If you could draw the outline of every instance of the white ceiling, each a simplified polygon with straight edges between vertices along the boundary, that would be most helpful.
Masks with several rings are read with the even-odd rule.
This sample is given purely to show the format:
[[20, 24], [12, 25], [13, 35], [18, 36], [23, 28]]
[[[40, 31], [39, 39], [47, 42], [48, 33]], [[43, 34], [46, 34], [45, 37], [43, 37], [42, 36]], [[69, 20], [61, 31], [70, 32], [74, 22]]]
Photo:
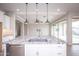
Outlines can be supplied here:
[[[55, 20], [59, 18], [68, 12], [79, 12], [79, 4], [77, 3], [49, 3], [48, 6], [48, 19], [50, 22]], [[0, 10], [6, 11], [13, 12], [17, 13], [17, 15], [23, 18], [25, 22], [26, 14], [26, 7], [25, 3], [0, 3]], [[27, 12], [28, 16], [27, 14], [27, 20], [28, 18], [29, 22], [35, 22], [36, 18], [36, 5], [33, 3], [29, 3], [28, 5]], [[39, 3], [38, 6], [38, 19], [41, 21], [45, 22], [47, 17], [46, 16], [47, 11], [46, 7], [47, 9], [46, 4], [42, 3]], [[21, 10], [17, 12], [16, 9], [20, 9]], [[60, 9], [60, 11], [57, 11], [57, 9]]]

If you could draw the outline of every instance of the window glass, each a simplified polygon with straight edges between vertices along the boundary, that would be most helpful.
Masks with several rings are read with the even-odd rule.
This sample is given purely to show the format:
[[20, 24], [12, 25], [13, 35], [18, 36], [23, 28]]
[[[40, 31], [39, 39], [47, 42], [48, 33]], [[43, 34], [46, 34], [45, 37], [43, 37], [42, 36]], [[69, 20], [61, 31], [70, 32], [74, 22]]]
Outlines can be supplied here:
[[53, 39], [57, 38], [55, 39], [66, 41], [66, 29], [67, 25], [66, 21], [64, 21], [54, 24], [54, 27], [52, 24], [51, 32], [52, 36], [56, 37]]
[[73, 21], [72, 24], [72, 43], [79, 43], [79, 21]]

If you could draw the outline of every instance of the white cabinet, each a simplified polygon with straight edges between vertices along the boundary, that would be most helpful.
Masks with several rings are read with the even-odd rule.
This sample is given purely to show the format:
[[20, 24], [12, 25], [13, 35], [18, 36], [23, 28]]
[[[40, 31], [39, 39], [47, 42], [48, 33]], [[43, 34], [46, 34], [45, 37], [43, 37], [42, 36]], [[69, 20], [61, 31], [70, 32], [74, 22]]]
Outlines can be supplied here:
[[66, 45], [64, 44], [26, 44], [25, 47], [25, 56], [66, 56]]

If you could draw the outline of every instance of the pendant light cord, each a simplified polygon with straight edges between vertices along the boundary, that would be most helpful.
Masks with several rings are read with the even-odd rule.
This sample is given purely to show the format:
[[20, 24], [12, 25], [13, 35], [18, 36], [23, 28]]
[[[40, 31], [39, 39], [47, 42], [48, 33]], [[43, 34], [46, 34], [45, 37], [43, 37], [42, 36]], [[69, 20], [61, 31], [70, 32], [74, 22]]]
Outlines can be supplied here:
[[27, 7], [28, 3], [26, 3], [26, 21], [27, 19]]
[[37, 20], [38, 14], [37, 16], [38, 12], [37, 10], [38, 8], [37, 7], [38, 3], [36, 3], [36, 22]]
[[48, 3], [46, 3], [47, 7], [47, 22], [48, 20]]

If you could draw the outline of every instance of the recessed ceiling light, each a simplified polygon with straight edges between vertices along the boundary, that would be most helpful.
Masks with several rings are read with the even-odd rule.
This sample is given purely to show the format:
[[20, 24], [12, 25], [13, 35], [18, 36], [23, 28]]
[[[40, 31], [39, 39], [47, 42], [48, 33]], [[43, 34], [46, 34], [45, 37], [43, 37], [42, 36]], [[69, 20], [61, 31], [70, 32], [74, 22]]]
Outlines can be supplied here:
[[20, 9], [16, 9], [16, 11], [20, 11]]
[[61, 9], [57, 9], [58, 13], [60, 10]]

